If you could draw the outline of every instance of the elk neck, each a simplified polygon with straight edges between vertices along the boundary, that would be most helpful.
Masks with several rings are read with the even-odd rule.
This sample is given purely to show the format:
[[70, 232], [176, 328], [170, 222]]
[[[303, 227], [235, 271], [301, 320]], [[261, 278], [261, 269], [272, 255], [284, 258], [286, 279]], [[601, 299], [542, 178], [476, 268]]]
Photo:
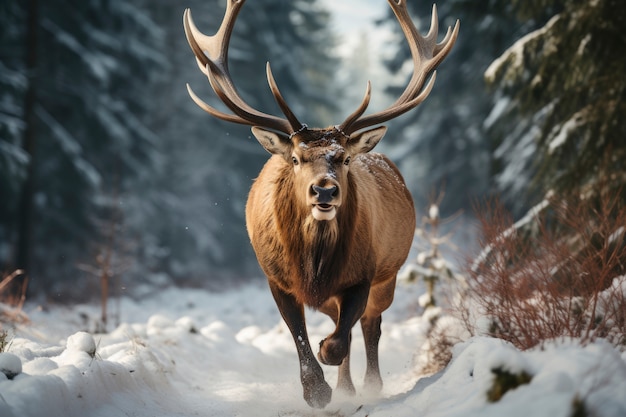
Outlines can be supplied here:
[[275, 207], [274, 211], [287, 259], [291, 261], [290, 273], [295, 279], [297, 295], [309, 306], [318, 307], [342, 286], [345, 274], [345, 258], [356, 250], [356, 224], [358, 224], [357, 195], [354, 182], [351, 176], [348, 177], [348, 191], [344, 202], [334, 219], [327, 221], [319, 221], [314, 219], [309, 208], [298, 204], [297, 200], [294, 196], [293, 182], [288, 174], [276, 184]]

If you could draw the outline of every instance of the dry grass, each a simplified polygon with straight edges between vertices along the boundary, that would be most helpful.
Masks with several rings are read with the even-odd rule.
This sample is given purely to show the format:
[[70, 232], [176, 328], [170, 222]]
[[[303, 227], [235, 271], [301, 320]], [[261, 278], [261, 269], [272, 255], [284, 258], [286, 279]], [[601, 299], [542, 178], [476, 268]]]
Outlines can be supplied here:
[[18, 284], [16, 278], [23, 276], [23, 270], [17, 270], [9, 274], [6, 274], [0, 281], [0, 331], [4, 324], [11, 324], [28, 322], [28, 317], [24, 314], [22, 310], [26, 297], [26, 293], [28, 280], [25, 276]]
[[[417, 375], [421, 376], [434, 374], [445, 368], [452, 358], [452, 349], [455, 343], [459, 341], [452, 335], [448, 334], [447, 329], [443, 328], [434, 322], [427, 334], [427, 338], [424, 344], [420, 349], [414, 360], [415, 362]], [[434, 320], [439, 320], [439, 317], [435, 317]]]
[[[468, 268], [469, 290], [459, 312], [471, 333], [485, 333], [509, 341], [521, 349], [528, 349], [550, 339], [575, 338], [585, 344], [597, 338], [605, 338], [621, 349], [626, 348], [626, 209], [621, 205], [618, 198], [605, 197], [602, 201], [590, 202], [579, 198], [553, 199], [546, 201], [525, 219], [515, 224], [498, 202], [489, 202], [479, 209], [484, 251]], [[488, 326], [477, 327], [476, 310], [479, 316], [488, 317]]]

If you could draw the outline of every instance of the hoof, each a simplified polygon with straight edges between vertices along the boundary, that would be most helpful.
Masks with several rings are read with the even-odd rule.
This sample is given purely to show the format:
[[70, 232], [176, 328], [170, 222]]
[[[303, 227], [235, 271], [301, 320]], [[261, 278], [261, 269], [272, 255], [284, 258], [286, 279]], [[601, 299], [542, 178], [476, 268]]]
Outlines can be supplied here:
[[344, 343], [338, 339], [328, 338], [320, 341], [320, 349], [318, 354], [318, 358], [323, 364], [336, 366], [340, 365], [344, 358], [347, 356], [349, 348], [349, 343]]
[[364, 390], [370, 394], [377, 394], [381, 392], [383, 385], [382, 377], [378, 374], [366, 374], [364, 382]]
[[310, 407], [320, 409], [324, 408], [332, 399], [332, 390], [330, 386], [324, 381], [322, 383], [316, 386], [309, 389], [305, 388], [304, 393], [304, 398]]
[[351, 380], [347, 382], [339, 382], [336, 389], [344, 395], [346, 396], [353, 397], [356, 395], [356, 390]]

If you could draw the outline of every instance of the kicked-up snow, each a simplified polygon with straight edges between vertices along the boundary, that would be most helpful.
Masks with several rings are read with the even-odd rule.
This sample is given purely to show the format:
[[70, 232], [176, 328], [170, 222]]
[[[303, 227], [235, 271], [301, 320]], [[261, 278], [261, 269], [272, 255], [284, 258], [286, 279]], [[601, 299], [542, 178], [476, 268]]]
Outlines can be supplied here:
[[[120, 309], [121, 324], [107, 334], [86, 334], [99, 312], [97, 306], [54, 307], [46, 311], [28, 305], [24, 308], [32, 322], [9, 331], [8, 354], [0, 355], [1, 367], [15, 371], [11, 379], [0, 372], [0, 417], [144, 416], [161, 417], [194, 416], [344, 416], [373, 417], [446, 416], [567, 417], [573, 415], [573, 407], [583, 404], [588, 415], [608, 417], [626, 416], [626, 356], [601, 341], [583, 348], [572, 342], [549, 343], [544, 349], [522, 352], [499, 340], [482, 337], [473, 338], [454, 346], [454, 357], [446, 369], [434, 375], [418, 375], [415, 363], [425, 360], [417, 354], [424, 344], [430, 314], [420, 318], [418, 286], [398, 285], [395, 303], [383, 316], [383, 333], [380, 346], [381, 369], [385, 385], [380, 396], [370, 397], [359, 391], [365, 368], [362, 336], [358, 327], [354, 330], [351, 362], [358, 393], [354, 398], [336, 394], [325, 410], [311, 410], [302, 398], [295, 347], [265, 285], [251, 284], [237, 290], [216, 294], [198, 290], [167, 289], [139, 302], [123, 298]], [[494, 377], [492, 370], [500, 368], [513, 373], [524, 371], [533, 377], [530, 382], [506, 393], [498, 402], [490, 403], [486, 398]], [[309, 311], [307, 315], [311, 342], [313, 346], [334, 329], [326, 316]], [[326, 377], [332, 387], [336, 379], [336, 368], [324, 366]]]

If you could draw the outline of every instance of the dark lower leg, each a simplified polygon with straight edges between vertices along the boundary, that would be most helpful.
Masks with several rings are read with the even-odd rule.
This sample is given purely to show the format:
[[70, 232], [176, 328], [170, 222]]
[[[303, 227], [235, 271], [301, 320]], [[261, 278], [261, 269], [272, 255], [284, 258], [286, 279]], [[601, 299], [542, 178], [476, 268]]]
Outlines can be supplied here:
[[372, 318], [365, 317], [361, 318], [361, 323], [364, 339], [367, 365], [364, 384], [366, 390], [373, 392], [379, 392], [382, 388], [382, 380], [380, 373], [378, 354], [378, 348], [381, 331], [380, 327], [382, 319], [380, 315], [376, 317]]
[[[338, 376], [337, 389], [349, 395], [355, 395], [356, 391], [354, 385], [352, 381], [350, 369], [350, 350], [343, 360], [340, 365], [338, 371]], [[350, 338], [351, 341], [351, 335]]]
[[326, 382], [321, 368], [315, 357], [310, 345], [305, 323], [303, 305], [299, 303], [293, 296], [285, 292], [270, 282], [270, 288], [280, 312], [291, 333], [295, 343], [299, 357], [301, 380], [303, 388], [303, 394], [304, 398], [311, 407], [319, 408], [323, 408], [330, 402], [332, 394], [332, 390]]

